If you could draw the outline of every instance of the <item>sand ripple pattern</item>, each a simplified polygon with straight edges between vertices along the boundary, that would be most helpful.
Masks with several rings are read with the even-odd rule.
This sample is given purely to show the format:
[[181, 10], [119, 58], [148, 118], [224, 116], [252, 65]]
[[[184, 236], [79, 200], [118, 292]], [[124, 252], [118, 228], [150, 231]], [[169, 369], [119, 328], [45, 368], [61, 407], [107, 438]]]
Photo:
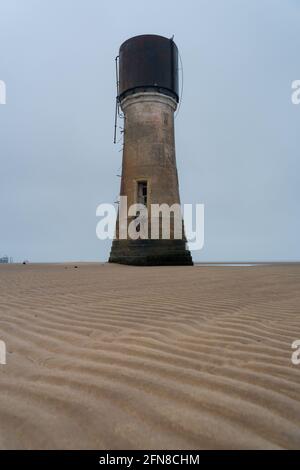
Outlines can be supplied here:
[[0, 367], [0, 449], [156, 449], [175, 449], [300, 448], [300, 367], [291, 363], [291, 343], [300, 337], [300, 265], [271, 265], [251, 267], [215, 266], [137, 268], [104, 264], [79, 264], [76, 270], [73, 265], [52, 265], [0, 266], [0, 338], [8, 344], [7, 365]]

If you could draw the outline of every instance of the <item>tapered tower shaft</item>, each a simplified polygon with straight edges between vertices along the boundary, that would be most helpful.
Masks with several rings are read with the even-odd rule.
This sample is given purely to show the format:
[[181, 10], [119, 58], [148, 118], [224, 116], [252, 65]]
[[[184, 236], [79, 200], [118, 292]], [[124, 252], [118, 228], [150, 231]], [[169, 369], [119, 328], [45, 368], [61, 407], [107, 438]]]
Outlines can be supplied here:
[[[154, 205], [180, 205], [180, 200], [175, 151], [174, 122], [174, 113], [178, 103], [177, 49], [173, 41], [157, 36], [146, 35], [130, 39], [120, 47], [120, 91], [119, 100], [124, 116], [124, 144], [120, 195], [127, 197], [128, 208], [134, 204], [143, 204], [148, 211], [147, 237], [141, 230], [141, 239], [122, 238], [120, 228], [123, 222], [120, 210], [116, 230], [116, 237], [113, 243], [109, 261], [137, 265], [192, 265], [191, 253], [186, 249], [186, 241], [183, 229], [180, 239], [174, 235], [174, 225], [176, 217], [171, 211], [170, 234], [169, 240], [163, 237], [162, 226], [164, 215], [160, 214], [154, 218]], [[152, 226], [155, 220], [159, 227], [158, 234], [153, 235]], [[125, 223], [127, 227], [136, 218], [130, 215]], [[181, 216], [180, 221], [183, 228]]]

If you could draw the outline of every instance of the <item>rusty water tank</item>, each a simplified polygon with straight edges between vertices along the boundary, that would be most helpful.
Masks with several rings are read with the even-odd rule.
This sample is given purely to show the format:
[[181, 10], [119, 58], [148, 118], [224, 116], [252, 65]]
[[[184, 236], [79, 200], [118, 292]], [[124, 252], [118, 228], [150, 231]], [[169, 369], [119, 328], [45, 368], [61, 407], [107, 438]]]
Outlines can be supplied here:
[[124, 97], [137, 92], [157, 91], [174, 97], [178, 103], [179, 99], [178, 84], [178, 50], [176, 45], [173, 40], [157, 35], [141, 35], [130, 38], [121, 45], [119, 52], [119, 100], [121, 101]]

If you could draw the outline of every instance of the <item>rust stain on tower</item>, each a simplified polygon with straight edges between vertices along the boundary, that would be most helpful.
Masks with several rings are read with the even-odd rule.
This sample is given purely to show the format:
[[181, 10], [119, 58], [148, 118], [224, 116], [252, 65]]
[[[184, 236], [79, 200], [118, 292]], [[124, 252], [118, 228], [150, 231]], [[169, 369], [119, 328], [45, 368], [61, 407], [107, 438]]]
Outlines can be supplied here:
[[[172, 219], [170, 239], [163, 239], [161, 228], [157, 238], [151, 238], [151, 226], [150, 217], [153, 204], [166, 205], [180, 204], [179, 188], [175, 154], [174, 115], [179, 100], [178, 91], [178, 50], [173, 40], [158, 35], [143, 35], [130, 38], [121, 45], [119, 53], [119, 93], [118, 100], [124, 115], [124, 142], [122, 168], [120, 196], [127, 196], [128, 206], [138, 203], [144, 204], [149, 212], [148, 238], [144, 239], [140, 238], [134, 240], [129, 238], [123, 239], [120, 235], [121, 216], [119, 211], [115, 238], [112, 245], [109, 262], [136, 265], [193, 265], [192, 258], [187, 246], [183, 229], [181, 238], [174, 236], [174, 218]], [[135, 217], [128, 217], [128, 225]], [[159, 225], [164, 222], [160, 218]]]

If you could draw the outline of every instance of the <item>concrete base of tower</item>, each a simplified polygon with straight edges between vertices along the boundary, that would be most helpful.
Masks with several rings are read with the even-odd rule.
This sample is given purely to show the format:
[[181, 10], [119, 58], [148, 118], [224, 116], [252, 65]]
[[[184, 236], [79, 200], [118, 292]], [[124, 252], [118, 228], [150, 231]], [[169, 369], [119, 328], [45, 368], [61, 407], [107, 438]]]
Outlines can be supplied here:
[[184, 265], [192, 267], [193, 263], [190, 251], [186, 247], [186, 242], [183, 240], [140, 240], [114, 240], [112, 246], [109, 261], [111, 263], [115, 263], [140, 266], [180, 266]]

